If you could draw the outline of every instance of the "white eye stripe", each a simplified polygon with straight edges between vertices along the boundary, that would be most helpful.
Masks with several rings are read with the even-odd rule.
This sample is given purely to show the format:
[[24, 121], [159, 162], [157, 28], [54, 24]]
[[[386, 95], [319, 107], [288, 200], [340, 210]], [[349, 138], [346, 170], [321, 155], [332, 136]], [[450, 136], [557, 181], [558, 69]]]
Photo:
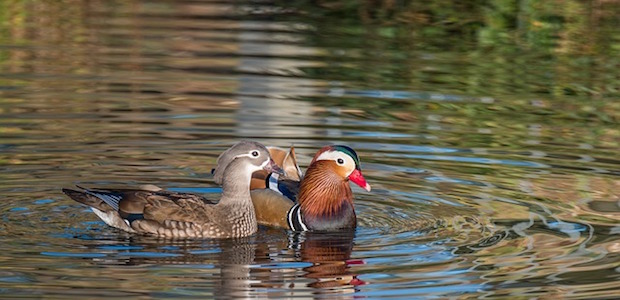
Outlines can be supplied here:
[[322, 160], [334, 160], [338, 158], [339, 156], [337, 152], [331, 151], [327, 151], [322, 153], [321, 154], [317, 159], [317, 161]]
[[[260, 152], [257, 150], [251, 150], [251, 151], [245, 154], [240, 154], [234, 157], [234, 158], [245, 157], [256, 158], [260, 156]], [[259, 154], [256, 156], [253, 155], [254, 151], [255, 152]]]
[[[260, 157], [260, 153], [258, 150], [253, 150], [249, 152], [244, 154], [241, 154], [234, 156], [234, 159], [245, 157], [255, 159]], [[249, 172], [254, 172], [258, 170], [262, 170], [268, 163], [269, 165], [269, 159], [267, 159], [259, 166], [257, 166], [253, 164], [250, 164], [246, 166], [246, 170]], [[252, 153], [254, 152], [258, 152], [259, 156], [253, 156]]]
[[341, 159], [345, 162], [349, 162], [354, 163], [352, 159], [347, 155], [343, 154], [342, 152], [336, 151], [326, 151], [321, 154], [317, 159], [317, 161], [320, 160], [333, 160], [337, 162], [339, 160], [337, 159]]
[[[355, 168], [355, 162], [350, 156], [343, 153], [339, 151], [326, 151], [321, 154], [316, 160], [318, 161], [323, 160], [330, 160], [336, 162], [338, 165], [346, 167], [349, 169], [347, 176], [351, 174]], [[343, 163], [339, 163], [338, 161], [339, 159], [343, 159]]]

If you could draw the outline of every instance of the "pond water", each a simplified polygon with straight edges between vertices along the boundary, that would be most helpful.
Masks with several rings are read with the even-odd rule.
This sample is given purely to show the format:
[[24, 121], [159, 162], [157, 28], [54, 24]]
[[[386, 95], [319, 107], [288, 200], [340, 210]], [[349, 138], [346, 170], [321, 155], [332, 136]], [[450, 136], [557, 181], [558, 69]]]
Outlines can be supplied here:
[[[498, 298], [620, 298], [620, 34], [618, 1], [568, 1], [561, 6], [543, 1], [504, 1], [493, 4], [453, 4], [449, 2], [351, 1], [240, 2], [204, 1], [2, 1], [0, 13], [0, 297], [87, 298], [113, 296], [154, 298], [273, 297], [411, 298], [415, 297]], [[359, 223], [356, 233], [304, 234], [262, 227], [254, 237], [237, 240], [164, 240], [126, 234], [106, 226], [88, 208], [65, 197], [59, 189], [77, 184], [89, 186], [135, 186], [146, 184], [216, 196], [220, 190], [209, 173], [218, 155], [241, 138], [281, 147], [296, 146], [303, 170], [319, 147], [337, 142], [356, 148], [372, 192], [353, 187]]]

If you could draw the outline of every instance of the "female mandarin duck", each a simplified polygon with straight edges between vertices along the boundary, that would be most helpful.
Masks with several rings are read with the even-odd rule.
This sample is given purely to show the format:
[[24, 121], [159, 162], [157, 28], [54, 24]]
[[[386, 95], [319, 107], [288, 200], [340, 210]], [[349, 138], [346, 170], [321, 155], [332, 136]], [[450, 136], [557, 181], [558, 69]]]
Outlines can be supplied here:
[[218, 157], [217, 163], [226, 165], [219, 179], [222, 185], [222, 196], [217, 204], [199, 195], [166, 191], [156, 188], [138, 190], [122, 189], [114, 190], [86, 189], [82, 191], [63, 189], [63, 192], [73, 199], [90, 207], [106, 224], [128, 232], [154, 235], [163, 237], [198, 238], [228, 238], [250, 236], [258, 230], [254, 207], [250, 197], [250, 182], [252, 174], [256, 171], [263, 170], [267, 172], [283, 172], [271, 158], [267, 149], [259, 143], [248, 141], [242, 141], [233, 146]]
[[[258, 224], [287, 228], [298, 231], [305, 231], [309, 230], [322, 231], [345, 229], [351, 229], [356, 227], [356, 216], [353, 204], [353, 195], [348, 182], [351, 181], [368, 191], [372, 190], [361, 173], [360, 161], [355, 151], [349, 147], [340, 145], [332, 145], [324, 147], [317, 152], [303, 177], [297, 165], [293, 148], [287, 155], [278, 154], [286, 151], [275, 148], [269, 149], [278, 164], [288, 171], [282, 176], [270, 175], [264, 172], [256, 172], [253, 177], [251, 196], [255, 206]], [[275, 158], [284, 156], [283, 160]]]

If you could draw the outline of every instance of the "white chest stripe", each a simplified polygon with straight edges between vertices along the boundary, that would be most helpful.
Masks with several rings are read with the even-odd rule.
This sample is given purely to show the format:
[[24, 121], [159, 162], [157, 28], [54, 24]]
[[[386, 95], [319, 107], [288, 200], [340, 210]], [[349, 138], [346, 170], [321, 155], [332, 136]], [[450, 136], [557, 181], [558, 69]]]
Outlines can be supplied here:
[[287, 221], [290, 228], [290, 229], [295, 230], [295, 227], [292, 221], [293, 220], [292, 215], [293, 215], [295, 210], [297, 206], [297, 204], [295, 204], [288, 212], [287, 217]]
[[300, 210], [298, 210], [297, 217], [298, 221], [301, 226], [303, 231], [308, 231], [308, 229], [306, 225], [303, 221], [302, 218]]
[[[287, 218], [288, 224], [290, 228], [291, 229], [295, 231], [308, 231], [308, 228], [304, 222], [303, 222], [300, 210], [300, 208], [299, 204], [295, 204], [289, 211], [287, 215]], [[301, 229], [297, 228], [301, 226]], [[298, 225], [300, 226], [295, 226]]]

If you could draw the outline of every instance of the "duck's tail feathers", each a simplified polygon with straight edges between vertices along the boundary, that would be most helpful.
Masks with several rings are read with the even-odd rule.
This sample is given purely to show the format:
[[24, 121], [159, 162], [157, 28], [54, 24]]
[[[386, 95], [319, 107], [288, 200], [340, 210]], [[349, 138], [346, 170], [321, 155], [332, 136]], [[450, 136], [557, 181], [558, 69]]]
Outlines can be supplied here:
[[91, 190], [78, 186], [82, 191], [64, 188], [61, 190], [72, 199], [83, 204], [90, 206], [93, 212], [107, 224], [113, 227], [115, 227], [128, 232], [136, 232], [130, 225], [130, 222], [120, 216], [118, 209], [118, 204], [121, 199], [119, 195], [113, 192], [101, 190]]
[[64, 188], [62, 190], [67, 196], [76, 201], [105, 212], [110, 211], [118, 211], [118, 205], [121, 199], [122, 199], [121, 195], [112, 192], [101, 190], [92, 190], [77, 186], [79, 188], [83, 190], [81, 191]]

